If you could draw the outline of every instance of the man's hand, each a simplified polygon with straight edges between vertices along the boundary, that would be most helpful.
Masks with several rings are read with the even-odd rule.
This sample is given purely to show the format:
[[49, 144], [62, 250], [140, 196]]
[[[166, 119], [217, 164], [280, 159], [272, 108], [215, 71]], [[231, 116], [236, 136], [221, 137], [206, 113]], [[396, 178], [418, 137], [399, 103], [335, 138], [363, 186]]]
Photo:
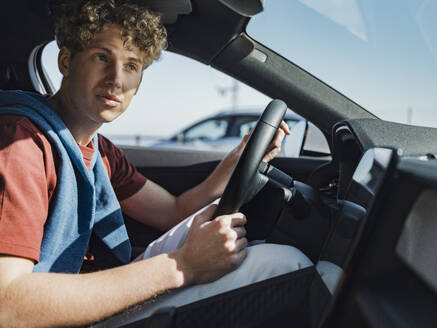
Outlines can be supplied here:
[[217, 206], [213, 204], [203, 212], [195, 217], [189, 232], [182, 246], [177, 250], [173, 254], [177, 260], [179, 269], [184, 273], [184, 279], [186, 284], [199, 284], [214, 281], [229, 272], [237, 268], [242, 262], [246, 256], [247, 239], [245, 238], [246, 232], [244, 226], [246, 222], [246, 217], [242, 213], [220, 216], [212, 220], [211, 218]]
[[[276, 155], [280, 152], [283, 139], [284, 139], [285, 135], [290, 135], [290, 131], [288, 126], [283, 120], [278, 129], [263, 158], [262, 161], [267, 162], [271, 161]], [[253, 130], [253, 129], [245, 135], [240, 143], [237, 147], [233, 152], [239, 157], [242, 153]]]

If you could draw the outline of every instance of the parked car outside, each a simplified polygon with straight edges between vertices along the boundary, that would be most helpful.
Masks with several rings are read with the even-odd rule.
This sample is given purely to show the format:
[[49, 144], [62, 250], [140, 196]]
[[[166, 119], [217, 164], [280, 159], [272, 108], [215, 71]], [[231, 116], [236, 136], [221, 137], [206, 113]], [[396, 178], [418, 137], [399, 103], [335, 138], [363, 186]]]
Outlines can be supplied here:
[[[239, 109], [235, 110], [223, 111], [200, 120], [174, 134], [169, 138], [163, 139], [151, 145], [150, 147], [195, 149], [200, 150], [210, 150], [229, 151], [236, 147], [241, 140], [243, 136], [255, 127], [257, 121], [262, 113], [262, 109]], [[304, 144], [306, 149], [311, 149], [325, 155], [329, 155], [329, 146], [325, 137], [318, 128], [312, 124], [308, 124], [307, 120], [300, 116], [288, 110], [284, 118], [291, 131], [291, 135], [285, 138], [279, 156], [290, 157], [300, 157]]]

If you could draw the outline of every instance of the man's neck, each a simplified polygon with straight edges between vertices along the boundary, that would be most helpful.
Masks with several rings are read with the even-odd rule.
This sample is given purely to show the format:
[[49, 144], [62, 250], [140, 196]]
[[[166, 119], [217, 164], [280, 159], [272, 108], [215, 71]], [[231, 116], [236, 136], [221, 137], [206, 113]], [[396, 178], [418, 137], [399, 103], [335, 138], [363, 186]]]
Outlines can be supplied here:
[[61, 118], [78, 144], [84, 146], [88, 145], [99, 128], [100, 128], [101, 124], [93, 123], [88, 122], [79, 115], [79, 111], [75, 110], [71, 103], [65, 95], [61, 88], [56, 94], [49, 99], [49, 101], [52, 106]]

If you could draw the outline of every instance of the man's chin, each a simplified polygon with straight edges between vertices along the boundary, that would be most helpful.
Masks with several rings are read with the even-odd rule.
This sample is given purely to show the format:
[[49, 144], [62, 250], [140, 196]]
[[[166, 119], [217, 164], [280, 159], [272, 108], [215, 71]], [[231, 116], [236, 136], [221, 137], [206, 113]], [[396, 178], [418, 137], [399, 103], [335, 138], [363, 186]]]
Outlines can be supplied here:
[[117, 110], [109, 109], [111, 110], [105, 110], [100, 113], [100, 117], [102, 121], [102, 123], [109, 123], [113, 121], [118, 118], [121, 114], [123, 112], [121, 112]]

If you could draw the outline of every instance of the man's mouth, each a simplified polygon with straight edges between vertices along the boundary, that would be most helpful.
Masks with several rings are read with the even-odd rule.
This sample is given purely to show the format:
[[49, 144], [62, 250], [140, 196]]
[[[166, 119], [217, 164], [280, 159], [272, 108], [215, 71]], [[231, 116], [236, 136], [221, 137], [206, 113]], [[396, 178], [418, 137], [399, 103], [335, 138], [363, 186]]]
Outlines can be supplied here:
[[116, 96], [108, 94], [104, 93], [106, 94], [98, 94], [97, 96], [100, 101], [106, 105], [110, 107], [114, 107], [120, 104], [121, 103], [121, 99]]

